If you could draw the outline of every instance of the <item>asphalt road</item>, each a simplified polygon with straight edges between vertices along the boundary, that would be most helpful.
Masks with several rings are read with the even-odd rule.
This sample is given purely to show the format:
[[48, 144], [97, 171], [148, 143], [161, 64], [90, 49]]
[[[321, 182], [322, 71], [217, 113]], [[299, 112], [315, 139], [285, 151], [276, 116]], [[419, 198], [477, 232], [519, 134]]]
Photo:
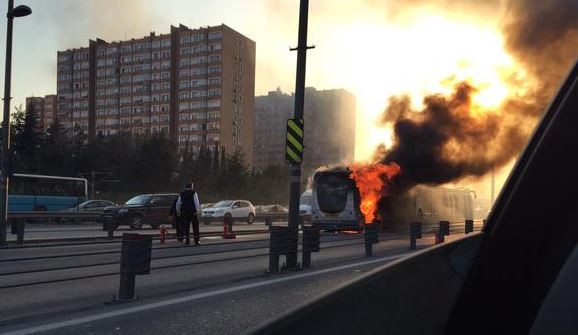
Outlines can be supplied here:
[[[192, 300], [160, 307], [157, 314], [152, 308], [136, 313], [128, 313], [119, 319], [105, 318], [51, 331], [55, 334], [66, 333], [80, 334], [149, 333], [181, 333], [230, 334], [239, 333], [239, 329], [218, 320], [224, 318], [244, 329], [306, 300], [358, 275], [369, 268], [377, 266], [379, 262], [331, 271], [312, 276], [276, 282], [276, 278], [287, 278], [294, 274], [269, 275], [265, 273], [268, 262], [268, 233], [239, 235], [236, 240], [223, 240], [218, 237], [204, 237], [200, 247], [184, 246], [173, 240], [164, 245], [154, 242], [151, 274], [137, 277], [136, 287], [139, 301], [125, 306], [139, 306], [178, 297], [193, 296]], [[36, 245], [0, 249], [0, 333], [36, 326], [70, 318], [98, 315], [125, 307], [104, 305], [118, 292], [120, 243], [114, 242], [49, 246]], [[304, 274], [365, 261], [363, 235], [322, 234], [321, 252], [312, 254], [313, 269], [299, 272]], [[409, 242], [406, 236], [385, 236], [375, 247], [375, 258], [385, 257], [407, 253]], [[417, 242], [421, 249], [435, 244], [433, 236], [425, 236]], [[100, 277], [71, 280], [66, 279], [96, 275]], [[40, 281], [55, 281], [50, 283], [20, 286]], [[226, 294], [214, 294], [227, 289], [233, 289]], [[157, 317], [142, 317], [148, 313]], [[450, 239], [462, 236], [456, 233]]]
[[[18, 329], [12, 328], [16, 334], [31, 334], [41, 330], [45, 334], [207, 334], [237, 334], [244, 333], [281, 314], [321, 295], [349, 281], [360, 277], [375, 268], [398, 259], [402, 254], [393, 254], [369, 260], [363, 259], [353, 260], [337, 266], [319, 266], [314, 269], [275, 276], [256, 278], [213, 286], [209, 288], [185, 291], [158, 299], [150, 299], [123, 306], [109, 306], [52, 319], [47, 322], [32, 322]], [[6, 327], [7, 334], [11, 334]]]

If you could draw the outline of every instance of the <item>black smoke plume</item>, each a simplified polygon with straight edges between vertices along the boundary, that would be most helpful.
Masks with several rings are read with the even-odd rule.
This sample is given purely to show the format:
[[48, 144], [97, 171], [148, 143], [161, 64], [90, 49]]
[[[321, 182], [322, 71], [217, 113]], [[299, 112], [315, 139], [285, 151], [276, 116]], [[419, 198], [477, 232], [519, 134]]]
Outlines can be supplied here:
[[[424, 110], [413, 111], [408, 97], [392, 97], [381, 122], [392, 125], [394, 130], [394, 145], [390, 148], [379, 147], [375, 155], [376, 161], [387, 163], [395, 161], [403, 168], [395, 186], [397, 193], [402, 193], [419, 184], [437, 185], [458, 181], [467, 177], [482, 177], [495, 168], [503, 167], [520, 153], [537, 121], [554, 95], [567, 72], [578, 56], [578, 0], [548, 0], [536, 1], [508, 0], [500, 4], [506, 8], [503, 20], [503, 30], [507, 50], [525, 69], [534, 82], [533, 89], [520, 96], [511, 96], [496, 110], [483, 112], [476, 116], [472, 111], [471, 99], [476, 89], [467, 83], [459, 83], [451, 96], [431, 95], [424, 99]], [[513, 78], [511, 85], [526, 84]], [[453, 0], [459, 4], [463, 0]]]
[[505, 165], [523, 148], [527, 138], [527, 133], [517, 122], [498, 113], [481, 112], [477, 115], [472, 112], [472, 95], [476, 90], [466, 82], [457, 84], [452, 96], [430, 95], [424, 99], [424, 109], [418, 112], [411, 109], [409, 97], [393, 97], [382, 121], [393, 125], [395, 140], [393, 147], [386, 150], [383, 146], [376, 152], [376, 160], [386, 163], [397, 162], [403, 170], [395, 182], [396, 192], [403, 192], [418, 184], [438, 185], [469, 177], [481, 177], [494, 167]]

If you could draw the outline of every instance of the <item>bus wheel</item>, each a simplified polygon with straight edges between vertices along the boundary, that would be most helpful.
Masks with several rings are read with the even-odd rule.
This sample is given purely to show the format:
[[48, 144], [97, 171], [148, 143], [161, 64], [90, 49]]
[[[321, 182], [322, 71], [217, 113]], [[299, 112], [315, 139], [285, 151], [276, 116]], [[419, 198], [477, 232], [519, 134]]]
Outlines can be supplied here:
[[141, 229], [143, 224], [142, 221], [142, 217], [139, 215], [134, 215], [130, 220], [129, 227], [132, 229]]

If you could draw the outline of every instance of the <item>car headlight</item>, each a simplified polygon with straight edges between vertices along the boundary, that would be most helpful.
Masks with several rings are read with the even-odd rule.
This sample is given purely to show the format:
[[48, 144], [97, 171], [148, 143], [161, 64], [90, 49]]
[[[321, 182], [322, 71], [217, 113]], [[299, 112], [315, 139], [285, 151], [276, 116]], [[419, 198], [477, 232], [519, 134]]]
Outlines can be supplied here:
[[119, 209], [118, 213], [120, 214], [124, 213], [128, 213], [128, 209], [126, 208], [121, 208], [123, 209]]

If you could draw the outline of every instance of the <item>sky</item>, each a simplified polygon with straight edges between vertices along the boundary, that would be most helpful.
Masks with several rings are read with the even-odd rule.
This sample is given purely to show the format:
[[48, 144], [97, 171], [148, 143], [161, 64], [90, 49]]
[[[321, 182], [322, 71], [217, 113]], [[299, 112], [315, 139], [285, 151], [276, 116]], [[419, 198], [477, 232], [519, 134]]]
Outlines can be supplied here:
[[[306, 85], [322, 89], [344, 88], [357, 96], [356, 143], [356, 159], [369, 159], [378, 143], [389, 143], [390, 131], [376, 125], [391, 95], [406, 93], [415, 98], [414, 103], [420, 104], [420, 97], [428, 93], [448, 91], [448, 83], [464, 79], [474, 80], [482, 89], [477, 98], [482, 105], [498, 104], [508, 92], [503, 80], [516, 65], [504, 49], [504, 42], [499, 30], [500, 13], [495, 11], [495, 6], [456, 4], [442, 0], [311, 0], [310, 4], [308, 44], [316, 47], [308, 52]], [[296, 53], [288, 51], [297, 44], [299, 0], [83, 0], [16, 0], [16, 4], [28, 4], [34, 12], [31, 16], [16, 19], [14, 28], [12, 94], [13, 106], [23, 104], [26, 96], [56, 93], [56, 51], [88, 45], [88, 39], [99, 38], [110, 41], [141, 37], [151, 32], [168, 33], [171, 25], [183, 24], [191, 28], [225, 24], [257, 42], [255, 94], [262, 95], [279, 87], [286, 93], [294, 92]], [[5, 13], [7, 0], [3, 0], [0, 12]], [[0, 37], [0, 45], [5, 45], [4, 31]], [[4, 51], [0, 71], [4, 74]], [[5, 27], [6, 18], [3, 14], [2, 23]], [[484, 2], [494, 5], [497, 0]]]

